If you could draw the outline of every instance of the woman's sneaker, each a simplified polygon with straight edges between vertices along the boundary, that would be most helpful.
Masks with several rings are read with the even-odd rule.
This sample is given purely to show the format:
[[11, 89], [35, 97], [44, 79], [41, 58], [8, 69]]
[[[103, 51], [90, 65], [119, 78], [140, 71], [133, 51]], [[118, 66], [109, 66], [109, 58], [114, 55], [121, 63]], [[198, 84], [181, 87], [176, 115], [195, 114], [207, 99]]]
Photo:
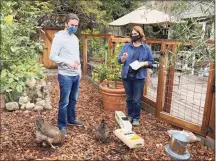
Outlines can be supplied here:
[[131, 124], [133, 122], [133, 118], [129, 116], [128, 115], [128, 119]]
[[133, 119], [132, 125], [137, 126], [139, 125], [139, 120], [137, 119]]

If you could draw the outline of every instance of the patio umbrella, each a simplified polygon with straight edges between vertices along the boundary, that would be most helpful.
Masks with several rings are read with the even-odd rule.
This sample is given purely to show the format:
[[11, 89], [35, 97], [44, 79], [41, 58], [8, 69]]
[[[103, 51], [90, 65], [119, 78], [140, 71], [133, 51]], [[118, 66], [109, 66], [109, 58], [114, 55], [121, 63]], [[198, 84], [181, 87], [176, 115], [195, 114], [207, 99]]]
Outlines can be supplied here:
[[133, 11], [118, 19], [108, 24], [111, 26], [123, 26], [131, 24], [143, 25], [158, 24], [170, 24], [174, 23], [174, 17], [167, 14], [159, 11], [157, 10], [149, 9], [144, 6], [141, 7]]

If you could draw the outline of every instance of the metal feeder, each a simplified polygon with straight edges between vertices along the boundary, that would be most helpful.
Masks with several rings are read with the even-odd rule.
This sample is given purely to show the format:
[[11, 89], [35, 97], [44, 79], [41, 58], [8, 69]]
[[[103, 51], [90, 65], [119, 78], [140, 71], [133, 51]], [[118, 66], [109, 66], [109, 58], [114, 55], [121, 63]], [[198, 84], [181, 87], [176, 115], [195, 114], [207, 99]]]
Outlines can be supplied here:
[[189, 137], [181, 133], [177, 132], [176, 132], [172, 134], [170, 140], [169, 139], [169, 144], [165, 145], [165, 150], [169, 157], [173, 160], [188, 160], [190, 158], [190, 154], [187, 150], [187, 145], [190, 141]]

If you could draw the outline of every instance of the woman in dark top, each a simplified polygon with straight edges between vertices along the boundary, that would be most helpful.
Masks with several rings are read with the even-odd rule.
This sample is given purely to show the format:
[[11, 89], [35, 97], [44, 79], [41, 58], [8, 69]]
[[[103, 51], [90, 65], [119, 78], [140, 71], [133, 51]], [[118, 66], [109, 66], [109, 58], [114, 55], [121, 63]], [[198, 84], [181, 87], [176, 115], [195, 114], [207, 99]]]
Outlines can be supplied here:
[[[142, 98], [144, 85], [146, 76], [147, 76], [147, 72], [146, 68], [151, 67], [153, 62], [153, 58], [152, 53], [150, 47], [146, 44], [144, 42], [145, 38], [143, 29], [139, 26], [134, 26], [131, 33], [131, 41], [133, 42], [127, 43], [125, 44], [121, 50], [121, 51], [118, 58], [118, 62], [125, 65], [123, 65], [121, 74], [126, 94], [127, 109], [128, 115], [130, 121], [134, 126], [138, 126], [139, 124], [140, 116], [141, 100]], [[130, 65], [133, 62], [137, 60], [141, 65], [140, 69], [134, 70], [133, 70]]]

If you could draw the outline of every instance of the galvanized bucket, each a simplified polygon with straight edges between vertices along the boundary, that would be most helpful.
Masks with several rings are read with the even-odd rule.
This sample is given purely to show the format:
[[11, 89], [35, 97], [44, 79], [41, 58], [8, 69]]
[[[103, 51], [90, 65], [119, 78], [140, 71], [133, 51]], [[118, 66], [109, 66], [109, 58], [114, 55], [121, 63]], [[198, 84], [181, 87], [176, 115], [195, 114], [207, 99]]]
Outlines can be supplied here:
[[175, 153], [169, 148], [169, 144], [166, 144], [165, 146], [165, 150], [168, 155], [171, 159], [172, 160], [187, 160], [190, 158], [190, 154], [188, 151], [187, 153], [183, 155], [179, 155]]
[[175, 153], [179, 155], [183, 155], [187, 153], [187, 145], [190, 141], [189, 137], [181, 133], [176, 132], [172, 134], [170, 139], [169, 142], [169, 148]]

